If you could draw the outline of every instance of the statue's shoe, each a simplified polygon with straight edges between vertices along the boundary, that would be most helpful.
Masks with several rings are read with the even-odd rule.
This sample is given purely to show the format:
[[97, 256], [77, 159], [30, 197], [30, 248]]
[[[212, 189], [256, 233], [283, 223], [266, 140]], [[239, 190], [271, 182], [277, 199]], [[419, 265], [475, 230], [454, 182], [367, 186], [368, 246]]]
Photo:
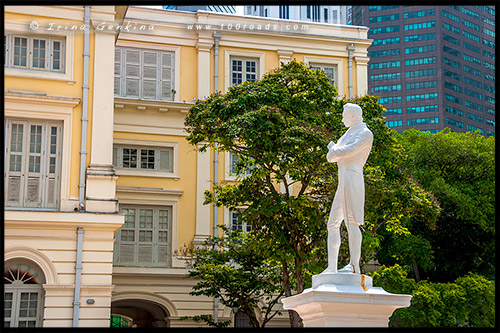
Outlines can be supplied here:
[[348, 265], [347, 265], [343, 268], [338, 271], [340, 273], [358, 273], [360, 272], [356, 272], [355, 268], [354, 267], [350, 262]]
[[319, 274], [328, 273], [337, 273], [337, 269], [332, 268], [328, 267], [321, 273]]

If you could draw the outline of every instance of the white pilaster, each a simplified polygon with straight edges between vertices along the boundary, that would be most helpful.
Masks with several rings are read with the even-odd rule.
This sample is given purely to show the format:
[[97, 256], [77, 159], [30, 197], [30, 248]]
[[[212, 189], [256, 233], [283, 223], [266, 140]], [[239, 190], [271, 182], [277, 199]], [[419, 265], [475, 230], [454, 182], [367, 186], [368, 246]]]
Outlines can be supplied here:
[[357, 91], [356, 95], [358, 96], [362, 96], [367, 94], [368, 92], [368, 68], [367, 70], [369, 58], [365, 57], [361, 57], [355, 56], [354, 58], [356, 66], [357, 78]]
[[197, 99], [204, 99], [210, 95], [210, 87], [211, 77], [210, 73], [211, 63], [211, 49], [213, 45], [213, 40], [212, 36], [205, 31], [198, 34], [198, 40], [196, 44], [197, 54]]
[[90, 212], [105, 212], [110, 213], [117, 212], [118, 204], [115, 193], [117, 176], [116, 177], [112, 163], [113, 134], [114, 112], [113, 104], [114, 98], [113, 86], [114, 70], [114, 52], [115, 34], [111, 33], [95, 31], [94, 64], [93, 94], [92, 109], [92, 117], [91, 121], [92, 127], [90, 147], [90, 163], [87, 170], [86, 191], [86, 210]]
[[[193, 241], [194, 246], [202, 244], [207, 237], [210, 236], [210, 205], [204, 205], [204, 193], [206, 190], [210, 190], [210, 169], [211, 171], [210, 162], [210, 149], [203, 153], [198, 149], [197, 156], [196, 203], [196, 220], [195, 235]], [[202, 145], [198, 145], [199, 148]]]

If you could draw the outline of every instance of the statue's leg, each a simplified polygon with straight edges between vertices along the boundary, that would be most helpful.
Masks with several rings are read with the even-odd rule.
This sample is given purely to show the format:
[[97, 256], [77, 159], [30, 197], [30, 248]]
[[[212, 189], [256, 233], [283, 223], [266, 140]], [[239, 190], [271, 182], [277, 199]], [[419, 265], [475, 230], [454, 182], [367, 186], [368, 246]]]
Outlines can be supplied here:
[[327, 248], [328, 252], [328, 268], [322, 273], [337, 273], [338, 261], [338, 257], [341, 240], [339, 227], [334, 227], [332, 228], [328, 228]]
[[361, 247], [362, 241], [362, 233], [357, 223], [349, 223], [348, 232], [349, 245], [350, 259], [350, 263], [353, 267], [355, 273], [361, 273], [360, 268]]

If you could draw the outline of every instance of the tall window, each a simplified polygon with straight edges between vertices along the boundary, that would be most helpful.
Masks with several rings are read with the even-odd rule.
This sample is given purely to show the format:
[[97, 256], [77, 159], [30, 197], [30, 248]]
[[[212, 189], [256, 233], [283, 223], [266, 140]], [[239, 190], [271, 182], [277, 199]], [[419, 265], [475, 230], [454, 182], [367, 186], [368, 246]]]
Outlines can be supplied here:
[[115, 96], [155, 100], [174, 100], [174, 53], [172, 52], [116, 47], [115, 52], [114, 85], [114, 92]]
[[116, 235], [114, 264], [120, 266], [162, 267], [169, 267], [171, 264], [171, 253], [172, 206], [156, 207], [123, 206], [120, 212], [125, 216], [124, 224]]
[[258, 71], [259, 62], [258, 59], [248, 58], [235, 57], [231, 57], [231, 82], [233, 86], [238, 85], [246, 81], [253, 82], [257, 80], [259, 74]]
[[5, 207], [57, 208], [59, 201], [59, 191], [61, 155], [62, 137], [62, 127], [60, 123], [44, 121], [31, 121], [6, 119], [5, 180], [4, 190], [5, 194]]
[[4, 327], [40, 327], [42, 319], [42, 285], [44, 282], [40, 273], [36, 270], [24, 264], [11, 264], [4, 269]]
[[320, 64], [311, 64], [309, 68], [314, 69], [322, 71], [327, 75], [332, 86], [337, 87], [337, 67], [332, 65]]
[[4, 37], [4, 66], [7, 68], [12, 68], [51, 72], [64, 73], [64, 66], [65, 42], [64, 38], [58, 38], [42, 36], [33, 36], [14, 34], [6, 34]]

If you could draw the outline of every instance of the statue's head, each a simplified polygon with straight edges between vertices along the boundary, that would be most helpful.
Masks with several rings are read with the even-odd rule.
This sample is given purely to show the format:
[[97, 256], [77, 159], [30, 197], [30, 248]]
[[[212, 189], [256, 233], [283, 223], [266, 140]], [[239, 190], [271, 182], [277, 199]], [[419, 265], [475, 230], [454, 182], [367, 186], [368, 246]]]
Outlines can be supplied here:
[[350, 103], [348, 103], [344, 105], [343, 112], [343, 116], [342, 121], [346, 127], [350, 127], [357, 123], [362, 121], [363, 120], [362, 115], [362, 110], [360, 106], [356, 104]]

